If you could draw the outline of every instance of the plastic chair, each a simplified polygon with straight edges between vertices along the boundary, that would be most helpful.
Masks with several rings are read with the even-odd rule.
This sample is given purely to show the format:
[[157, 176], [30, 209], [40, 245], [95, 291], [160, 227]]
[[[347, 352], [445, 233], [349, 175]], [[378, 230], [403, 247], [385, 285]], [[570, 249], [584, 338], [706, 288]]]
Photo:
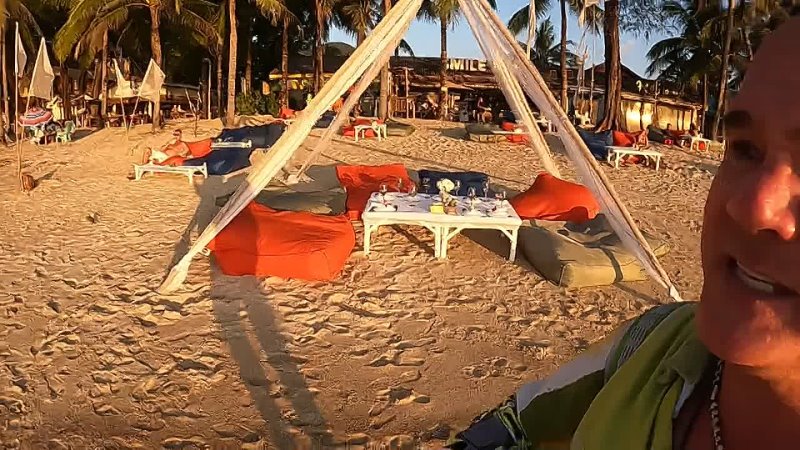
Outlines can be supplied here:
[[56, 138], [56, 142], [72, 142], [72, 135], [75, 129], [75, 123], [72, 121], [66, 121], [63, 129], [57, 133]]

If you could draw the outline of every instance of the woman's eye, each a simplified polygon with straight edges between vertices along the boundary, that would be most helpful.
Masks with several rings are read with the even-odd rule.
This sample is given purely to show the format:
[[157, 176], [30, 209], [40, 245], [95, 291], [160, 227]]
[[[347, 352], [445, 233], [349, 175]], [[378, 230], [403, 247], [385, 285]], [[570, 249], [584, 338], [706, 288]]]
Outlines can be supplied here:
[[733, 159], [743, 161], [754, 161], [756, 162], [761, 160], [763, 156], [761, 151], [752, 141], [746, 140], [735, 140], [731, 142], [726, 156]]

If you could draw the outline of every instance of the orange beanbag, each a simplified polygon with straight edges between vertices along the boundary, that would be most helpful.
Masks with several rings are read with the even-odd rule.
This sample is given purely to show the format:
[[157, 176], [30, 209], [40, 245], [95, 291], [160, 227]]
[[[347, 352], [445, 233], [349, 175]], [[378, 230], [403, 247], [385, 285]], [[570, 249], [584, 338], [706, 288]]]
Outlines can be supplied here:
[[[342, 135], [346, 137], [355, 137], [355, 126], [349, 126], [342, 129]], [[368, 138], [376, 137], [375, 131], [372, 129], [365, 129], [362, 135]]]
[[636, 142], [637, 142], [637, 138], [632, 134], [624, 132], [618, 131], [613, 131], [613, 145], [620, 147], [633, 147]]
[[584, 186], [557, 178], [547, 173], [541, 173], [536, 179], [532, 187], [513, 198], [509, 201], [521, 218], [525, 219], [559, 221], [566, 221], [576, 223], [581, 223], [593, 219], [599, 213], [600, 207], [590, 191]]
[[185, 160], [186, 159], [180, 156], [172, 156], [161, 162], [155, 164], [162, 166], [168, 166], [173, 167], [182, 166]]
[[405, 167], [401, 164], [380, 166], [353, 166], [341, 165], [336, 167], [337, 177], [341, 185], [347, 191], [346, 208], [349, 217], [353, 220], [359, 220], [371, 195], [379, 191], [381, 185], [385, 183], [390, 192], [399, 190], [398, 179], [402, 179], [402, 187], [405, 192], [412, 182]]
[[514, 123], [506, 121], [504, 121], [501, 125], [501, 129], [504, 131], [514, 131], [516, 127], [516, 125]]
[[286, 107], [282, 107], [279, 112], [279, 118], [282, 119], [291, 119], [295, 117], [295, 111], [291, 109]]
[[212, 140], [210, 138], [195, 142], [185, 142], [193, 158], [201, 158], [207, 156], [212, 150]]
[[215, 237], [208, 246], [224, 274], [235, 276], [251, 275], [258, 276], [273, 276], [291, 279], [314, 280], [332, 280], [341, 272], [355, 245], [355, 231], [346, 216], [323, 216], [306, 212], [276, 211], [253, 201], [238, 216]]

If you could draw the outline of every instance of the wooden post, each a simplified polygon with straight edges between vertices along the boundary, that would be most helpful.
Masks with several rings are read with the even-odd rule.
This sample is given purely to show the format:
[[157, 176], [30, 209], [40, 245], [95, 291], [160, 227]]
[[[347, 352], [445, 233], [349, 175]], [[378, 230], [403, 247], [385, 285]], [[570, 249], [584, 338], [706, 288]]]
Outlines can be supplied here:
[[107, 116], [108, 100], [107, 77], [108, 40], [108, 31], [106, 30], [103, 35], [102, 67], [101, 68], [101, 93], [102, 97], [101, 110], [101, 123], [104, 123], [105, 117]]

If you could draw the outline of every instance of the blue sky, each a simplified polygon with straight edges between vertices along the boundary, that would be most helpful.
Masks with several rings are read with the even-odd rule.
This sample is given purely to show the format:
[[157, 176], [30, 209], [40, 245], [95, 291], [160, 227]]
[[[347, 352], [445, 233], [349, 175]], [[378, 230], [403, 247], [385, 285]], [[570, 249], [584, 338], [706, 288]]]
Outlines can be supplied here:
[[[411, 27], [406, 38], [414, 50], [417, 56], [438, 56], [440, 52], [439, 24], [416, 21]], [[649, 42], [642, 37], [637, 37], [627, 34], [621, 34], [621, 54], [622, 62], [639, 74], [644, 76], [648, 63], [645, 55], [652, 43], [664, 37], [660, 36], [652, 37]], [[463, 17], [449, 35], [448, 46], [449, 56], [455, 58], [467, 58], [484, 59], [466, 22]], [[513, 13], [529, 3], [529, 0], [498, 0], [498, 13], [503, 20], [507, 21]], [[576, 17], [570, 17], [568, 27], [568, 38], [576, 43], [580, 42], [581, 32]], [[556, 35], [560, 37], [560, 14], [557, 1], [553, 1], [553, 6], [549, 12], [551, 19], [555, 25]], [[355, 39], [340, 30], [333, 30], [330, 35], [329, 41], [340, 41], [355, 44]], [[601, 62], [603, 58], [603, 43], [602, 36], [595, 38], [595, 52], [594, 61]], [[591, 39], [589, 43], [591, 54]]]

